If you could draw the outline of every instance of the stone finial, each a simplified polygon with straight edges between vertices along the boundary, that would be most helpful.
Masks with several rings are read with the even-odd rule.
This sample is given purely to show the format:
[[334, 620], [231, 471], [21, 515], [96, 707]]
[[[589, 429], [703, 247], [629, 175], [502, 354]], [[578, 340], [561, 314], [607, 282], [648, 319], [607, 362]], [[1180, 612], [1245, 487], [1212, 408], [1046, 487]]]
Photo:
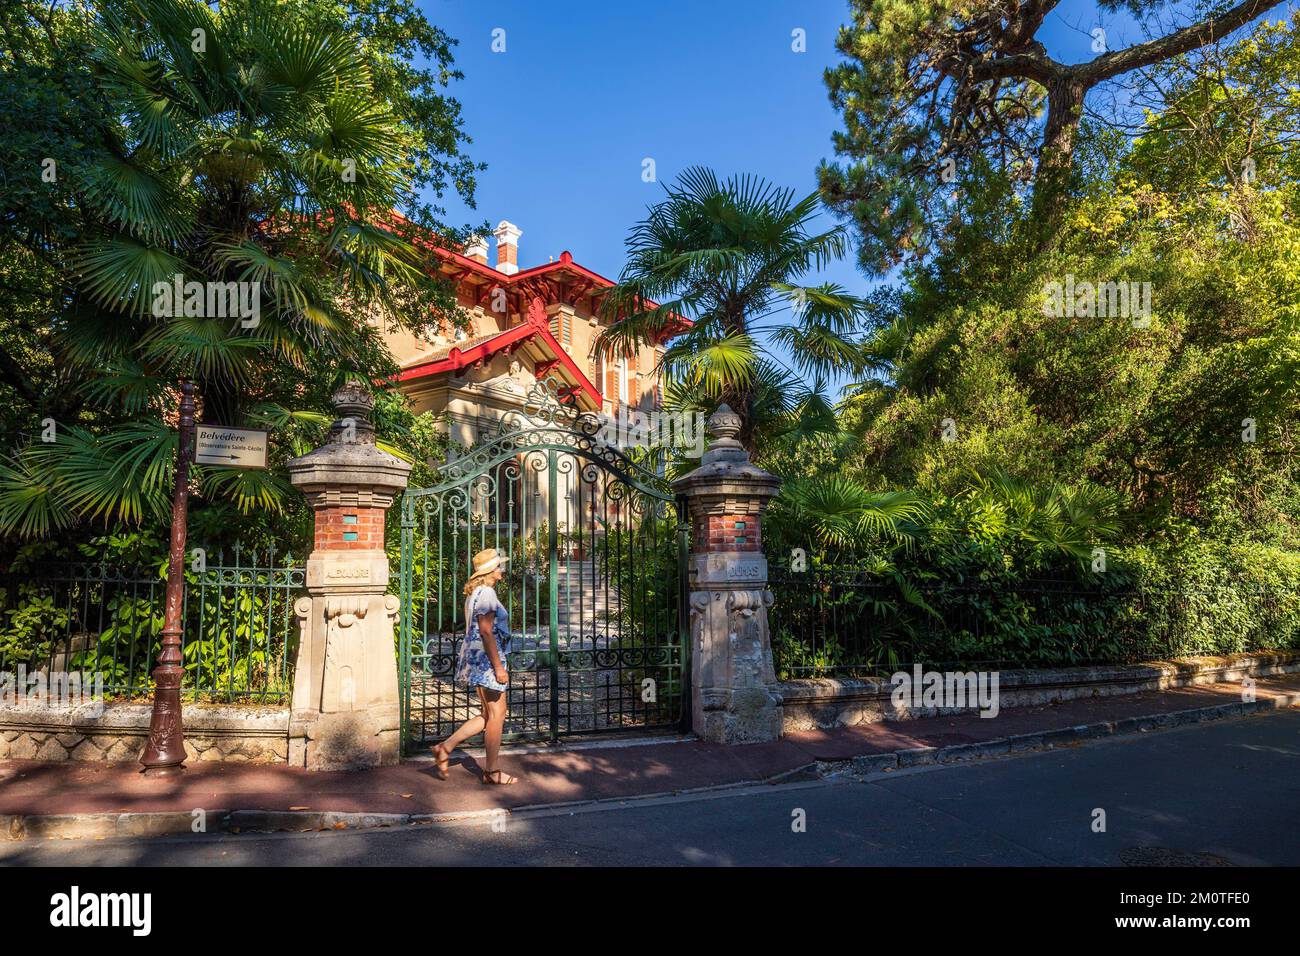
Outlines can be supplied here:
[[376, 400], [360, 381], [350, 380], [332, 394], [331, 403], [337, 415], [330, 432], [330, 444], [375, 444], [374, 426], [369, 419]]
[[361, 382], [350, 381], [334, 392], [331, 401], [338, 419], [332, 425], [327, 442], [309, 453], [291, 460], [288, 464], [291, 482], [305, 493], [313, 508], [344, 506], [361, 506], [387, 508], [406, 485], [412, 465], [387, 453], [377, 446], [374, 426], [370, 419], [375, 399]]
[[740, 443], [737, 438], [742, 426], [741, 416], [735, 412], [724, 402], [707, 421], [708, 432], [717, 444], [732, 447], [739, 447]]
[[710, 440], [708, 448], [701, 459], [701, 464], [706, 465], [722, 463], [748, 464], [750, 458], [749, 454], [738, 439], [742, 424], [741, 416], [724, 403], [708, 419], [706, 425]]

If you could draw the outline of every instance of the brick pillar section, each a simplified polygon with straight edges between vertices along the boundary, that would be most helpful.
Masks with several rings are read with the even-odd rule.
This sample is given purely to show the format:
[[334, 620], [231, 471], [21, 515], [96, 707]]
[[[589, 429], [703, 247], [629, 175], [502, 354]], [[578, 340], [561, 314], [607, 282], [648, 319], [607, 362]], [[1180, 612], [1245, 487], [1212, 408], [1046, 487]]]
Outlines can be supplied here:
[[384, 544], [385, 514], [406, 485], [411, 466], [378, 449], [369, 417], [375, 401], [362, 385], [352, 381], [334, 393], [332, 401], [338, 415], [325, 445], [289, 463], [290, 479], [306, 496], [315, 513], [314, 547], [306, 567], [307, 594], [295, 603], [300, 629], [290, 716], [289, 764], [313, 770], [345, 770], [393, 764], [399, 762], [400, 704], [393, 624], [398, 610], [398, 598], [388, 594], [389, 570]]
[[702, 739], [718, 743], [735, 744], [776, 740], [782, 734], [782, 705], [772, 661], [767, 611], [772, 601], [765, 558], [761, 550], [761, 520], [768, 503], [779, 491], [780, 479], [753, 464], [737, 438], [742, 420], [725, 404], [707, 422], [711, 440], [700, 467], [674, 482], [675, 489], [686, 498], [693, 529], [689, 569], [692, 715], [693, 729]]
[[698, 553], [732, 551], [761, 551], [760, 519], [741, 514], [713, 515], [704, 515], [696, 529], [693, 550]]
[[385, 519], [386, 509], [375, 507], [364, 508], [340, 505], [325, 505], [315, 512], [315, 549], [320, 550], [343, 551], [384, 549]]

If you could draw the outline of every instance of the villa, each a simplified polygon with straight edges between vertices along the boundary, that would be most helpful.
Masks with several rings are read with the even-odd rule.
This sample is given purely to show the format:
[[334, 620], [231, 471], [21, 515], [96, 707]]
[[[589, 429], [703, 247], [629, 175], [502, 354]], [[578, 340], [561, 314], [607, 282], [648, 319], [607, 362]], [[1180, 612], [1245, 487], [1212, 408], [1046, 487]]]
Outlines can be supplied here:
[[530, 389], [537, 382], [552, 382], [559, 398], [579, 411], [617, 416], [621, 407], [647, 412], [659, 409], [662, 399], [661, 383], [655, 371], [663, 345], [645, 346], [617, 360], [596, 357], [592, 346], [604, 323], [597, 315], [604, 295], [614, 282], [578, 264], [567, 250], [557, 260], [520, 270], [518, 245], [523, 231], [504, 220], [495, 228], [496, 263], [489, 265], [487, 241], [476, 237], [461, 251], [438, 249], [442, 274], [455, 284], [459, 303], [471, 316], [471, 328], [462, 331], [445, 322], [441, 333], [425, 339], [404, 330], [387, 335], [387, 345], [400, 365], [399, 388], [412, 399], [415, 411], [445, 414], [450, 438], [463, 445], [472, 445], [495, 432], [503, 415], [524, 410]]

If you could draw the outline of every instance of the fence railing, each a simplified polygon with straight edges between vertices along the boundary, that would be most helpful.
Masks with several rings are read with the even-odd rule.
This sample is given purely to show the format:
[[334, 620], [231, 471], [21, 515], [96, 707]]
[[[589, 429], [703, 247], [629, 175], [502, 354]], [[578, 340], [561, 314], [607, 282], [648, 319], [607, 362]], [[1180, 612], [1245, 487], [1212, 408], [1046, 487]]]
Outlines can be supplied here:
[[1300, 646], [1300, 592], [1227, 586], [1159, 591], [1098, 586], [1062, 581], [1031, 581], [1005, 585], [901, 582], [858, 574], [809, 575], [787, 574], [771, 580], [775, 600], [769, 615], [776, 668], [780, 679], [821, 676], [884, 676], [920, 663], [927, 669], [969, 668], [998, 669], [1132, 663], [1144, 660]]
[[[0, 575], [0, 672], [40, 671], [82, 674], [83, 682], [101, 674], [105, 695], [130, 698], [152, 693], [150, 673], [156, 664], [164, 621], [165, 576], [160, 569], [93, 563], [36, 564]], [[260, 554], [236, 548], [229, 554], [216, 552], [215, 561], [198, 570], [187, 565], [183, 612], [182, 654], [184, 671], [182, 690], [188, 698], [223, 702], [282, 703], [289, 698], [297, 630], [292, 604], [303, 590], [305, 571], [287, 555], [277, 560], [274, 551]]]

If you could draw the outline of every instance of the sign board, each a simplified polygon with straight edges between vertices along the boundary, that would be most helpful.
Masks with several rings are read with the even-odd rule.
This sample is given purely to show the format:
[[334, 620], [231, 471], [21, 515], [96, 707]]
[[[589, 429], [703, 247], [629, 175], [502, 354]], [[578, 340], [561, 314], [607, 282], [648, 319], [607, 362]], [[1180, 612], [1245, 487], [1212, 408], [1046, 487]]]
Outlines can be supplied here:
[[254, 469], [266, 469], [269, 431], [264, 430], [200, 424], [195, 426], [196, 432], [194, 461], [199, 464], [220, 465], [230, 467]]

